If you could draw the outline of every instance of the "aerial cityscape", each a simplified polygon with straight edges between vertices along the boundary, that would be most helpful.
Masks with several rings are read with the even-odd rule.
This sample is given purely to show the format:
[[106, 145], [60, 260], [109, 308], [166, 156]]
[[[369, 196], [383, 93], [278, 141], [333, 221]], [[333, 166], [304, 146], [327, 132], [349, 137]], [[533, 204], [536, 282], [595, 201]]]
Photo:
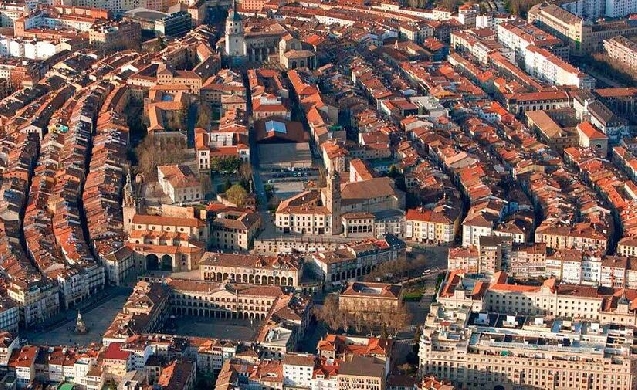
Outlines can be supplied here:
[[0, 0], [0, 390], [79, 390], [637, 390], [637, 0], [299, 0]]

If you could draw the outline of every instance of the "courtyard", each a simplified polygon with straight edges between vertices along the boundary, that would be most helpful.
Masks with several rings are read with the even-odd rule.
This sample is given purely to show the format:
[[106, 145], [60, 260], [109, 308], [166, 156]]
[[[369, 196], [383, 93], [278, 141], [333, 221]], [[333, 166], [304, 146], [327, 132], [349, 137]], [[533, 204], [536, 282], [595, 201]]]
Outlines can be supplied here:
[[252, 324], [246, 319], [228, 319], [212, 318], [189, 316], [179, 316], [181, 317], [172, 318], [168, 320], [164, 329], [166, 333], [172, 333], [187, 336], [210, 338], [228, 339], [246, 341], [252, 340], [255, 334], [259, 330], [260, 321], [255, 320]]

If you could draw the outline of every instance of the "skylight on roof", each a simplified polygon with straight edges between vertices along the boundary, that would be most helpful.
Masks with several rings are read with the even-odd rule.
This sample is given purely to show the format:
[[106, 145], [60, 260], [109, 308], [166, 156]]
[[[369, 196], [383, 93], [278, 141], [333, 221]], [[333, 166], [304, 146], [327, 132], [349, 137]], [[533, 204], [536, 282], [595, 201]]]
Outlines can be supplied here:
[[276, 121], [267, 121], [265, 124], [266, 132], [273, 132], [285, 134], [287, 133], [286, 125], [284, 123]]

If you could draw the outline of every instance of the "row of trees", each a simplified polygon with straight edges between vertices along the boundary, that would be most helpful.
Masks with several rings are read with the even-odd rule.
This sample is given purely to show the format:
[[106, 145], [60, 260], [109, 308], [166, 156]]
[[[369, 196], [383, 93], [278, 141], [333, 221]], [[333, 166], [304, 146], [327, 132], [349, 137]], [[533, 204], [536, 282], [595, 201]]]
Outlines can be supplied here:
[[526, 18], [527, 14], [531, 7], [542, 2], [542, 0], [505, 0], [505, 6], [506, 10], [515, 15], [520, 16]]
[[382, 305], [377, 305], [365, 307], [356, 312], [345, 312], [339, 309], [338, 300], [338, 295], [331, 294], [327, 296], [323, 305], [314, 308], [314, 314], [317, 319], [325, 324], [330, 330], [335, 332], [340, 330], [348, 332], [353, 330], [356, 333], [362, 333], [379, 332], [384, 337], [395, 334], [408, 325], [411, 318], [409, 311], [405, 305], [400, 305], [397, 309]]
[[[594, 53], [592, 58], [588, 63], [594, 70], [607, 77], [621, 84], [628, 86], [632, 86], [637, 79], [637, 71], [631, 69], [627, 67], [619, 61], [616, 60], [604, 53]], [[609, 67], [611, 68], [612, 72], [609, 72]]]

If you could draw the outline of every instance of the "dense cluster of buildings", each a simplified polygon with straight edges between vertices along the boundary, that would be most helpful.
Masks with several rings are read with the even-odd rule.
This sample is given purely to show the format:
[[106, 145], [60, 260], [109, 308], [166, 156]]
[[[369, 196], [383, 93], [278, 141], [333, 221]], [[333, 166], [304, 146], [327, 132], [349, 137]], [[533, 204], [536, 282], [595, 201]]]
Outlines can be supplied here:
[[[505, 388], [637, 388], [635, 337], [637, 296], [637, 143], [633, 140], [637, 88], [600, 88], [602, 82], [570, 63], [570, 59], [603, 51], [628, 69], [637, 69], [635, 19], [621, 19], [637, 10], [632, 1], [578, 0], [532, 6], [525, 20], [467, 3], [454, 10], [409, 8], [388, 2], [331, 4], [313, 0], [288, 4], [251, 0], [233, 2], [73, 0], [59, 4], [2, 3], [0, 11], [0, 104], [0, 329], [12, 332], [32, 327], [86, 302], [106, 287], [141, 279], [102, 337], [102, 346], [72, 347], [23, 346], [13, 332], [0, 339], [1, 380], [18, 388], [45, 382], [67, 382], [96, 390], [115, 380], [124, 389], [191, 389], [200, 374], [215, 372], [217, 389], [424, 389], [481, 388], [494, 382]], [[297, 353], [311, 319], [311, 290], [339, 290], [338, 310], [370, 318], [402, 308], [404, 287], [360, 280], [378, 269], [405, 260], [408, 244], [449, 246], [447, 272], [420, 333], [419, 380], [399, 370], [392, 338], [328, 334], [319, 341], [316, 353]], [[171, 320], [181, 317], [248, 320], [255, 334], [245, 341], [172, 336]], [[127, 157], [140, 137], [130, 129], [145, 125], [158, 153], [139, 162], [150, 170], [132, 169]], [[224, 28], [202, 24], [210, 7], [229, 8]], [[247, 193], [240, 199], [230, 196], [232, 185], [210, 180], [220, 175], [240, 181]], [[246, 166], [259, 161], [258, 172], [246, 172]]]

